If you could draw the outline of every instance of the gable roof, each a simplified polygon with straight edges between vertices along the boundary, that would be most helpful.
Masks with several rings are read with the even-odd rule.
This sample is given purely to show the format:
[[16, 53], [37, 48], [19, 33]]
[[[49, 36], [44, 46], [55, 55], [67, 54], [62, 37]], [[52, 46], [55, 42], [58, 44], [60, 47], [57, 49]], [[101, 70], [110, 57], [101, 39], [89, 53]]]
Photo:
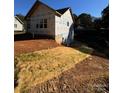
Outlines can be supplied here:
[[22, 24], [24, 24], [24, 22], [17, 16], [13, 16]]
[[69, 7], [65, 8], [64, 8], [56, 10], [58, 12], [61, 14], [63, 14], [69, 9], [71, 8]]
[[41, 4], [45, 6], [51, 10], [56, 14], [59, 16], [60, 16], [62, 15], [58, 12], [54, 10], [54, 9], [43, 3], [38, 0], [36, 0], [36, 2], [34, 4], [25, 17], [25, 20], [28, 16], [32, 15], [31, 14], [37, 6]]
[[37, 6], [41, 4], [47, 7], [53, 11], [57, 16], [61, 16], [62, 15], [69, 9], [70, 10], [73, 21], [74, 21], [73, 15], [70, 7], [60, 9], [56, 10], [55, 10], [47, 5], [38, 0], [36, 0], [36, 2], [34, 4], [25, 17], [25, 19], [32, 14], [32, 13], [37, 7]]
[[19, 18], [23, 23], [25, 22], [24, 18], [26, 17], [20, 14], [16, 14], [15, 16]]
[[70, 10], [70, 12], [74, 23], [74, 17], [72, 11], [70, 7], [66, 7], [68, 8], [64, 8], [56, 10], [57, 12], [61, 13], [62, 16], [67, 10]]

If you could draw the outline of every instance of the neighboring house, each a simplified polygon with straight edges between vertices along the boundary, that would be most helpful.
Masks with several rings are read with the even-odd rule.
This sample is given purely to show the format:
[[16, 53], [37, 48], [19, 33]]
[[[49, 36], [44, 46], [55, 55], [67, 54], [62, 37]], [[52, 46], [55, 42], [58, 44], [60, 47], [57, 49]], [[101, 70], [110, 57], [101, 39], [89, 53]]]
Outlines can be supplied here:
[[22, 20], [17, 16], [14, 16], [14, 32], [17, 32], [24, 31], [24, 24]]
[[73, 19], [73, 17], [72, 12], [70, 8], [66, 8], [55, 10], [43, 3], [37, 0], [33, 6], [27, 14], [25, 18], [27, 22], [27, 32], [32, 34], [33, 36], [37, 34], [40, 35], [46, 35], [51, 37], [55, 39], [56, 41], [57, 42], [61, 44], [62, 43], [70, 44], [73, 41], [74, 37]]

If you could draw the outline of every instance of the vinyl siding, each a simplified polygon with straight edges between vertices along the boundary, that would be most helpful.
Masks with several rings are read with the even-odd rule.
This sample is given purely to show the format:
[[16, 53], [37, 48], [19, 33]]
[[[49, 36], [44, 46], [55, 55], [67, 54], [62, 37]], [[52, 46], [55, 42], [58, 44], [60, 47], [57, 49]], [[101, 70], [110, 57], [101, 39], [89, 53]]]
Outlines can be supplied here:
[[[73, 25], [73, 21], [70, 10], [67, 10], [61, 17], [55, 16], [55, 34], [57, 42], [61, 43], [63, 39], [67, 39], [71, 28], [72, 28], [71, 26]], [[67, 26], [67, 22], [69, 22], [69, 26]], [[72, 29], [72, 30], [73, 30], [74, 29]]]
[[14, 16], [14, 26], [16, 23], [17, 27], [14, 27], [14, 31], [23, 31], [23, 26]]
[[[55, 16], [52, 10], [51, 10], [47, 7], [43, 5], [39, 5], [32, 14], [30, 18], [29, 16], [30, 21], [27, 21], [27, 25], [28, 24], [32, 25], [30, 27], [32, 28], [28, 29], [28, 32], [36, 34], [47, 35], [54, 36], [55, 34]], [[40, 25], [40, 21], [43, 19], [47, 19], [47, 28], [39, 28], [41, 27], [37, 28], [36, 27], [37, 24]]]

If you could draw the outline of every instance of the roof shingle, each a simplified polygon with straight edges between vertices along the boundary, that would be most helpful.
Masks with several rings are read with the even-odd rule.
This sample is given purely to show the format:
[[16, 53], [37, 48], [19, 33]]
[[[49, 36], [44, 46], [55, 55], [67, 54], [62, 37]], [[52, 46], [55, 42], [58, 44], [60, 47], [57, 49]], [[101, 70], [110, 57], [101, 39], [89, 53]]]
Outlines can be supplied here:
[[68, 7], [66, 8], [64, 8], [56, 10], [58, 12], [61, 14], [63, 14], [69, 9], [71, 8]]

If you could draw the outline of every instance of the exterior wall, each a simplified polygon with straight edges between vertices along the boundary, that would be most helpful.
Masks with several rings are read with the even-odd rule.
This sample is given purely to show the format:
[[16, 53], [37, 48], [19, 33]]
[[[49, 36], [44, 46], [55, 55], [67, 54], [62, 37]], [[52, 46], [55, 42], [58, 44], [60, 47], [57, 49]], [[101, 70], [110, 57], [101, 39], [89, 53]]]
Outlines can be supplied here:
[[[30, 17], [27, 19], [27, 25], [30, 24], [30, 29], [28, 29], [28, 33], [29, 32], [33, 34], [47, 35], [52, 36], [54, 37], [55, 35], [55, 16], [52, 10], [51, 10], [47, 7], [43, 5], [41, 5], [37, 6], [37, 7]], [[37, 27], [39, 28], [36, 27], [37, 23], [40, 27], [40, 21], [43, 19], [47, 19], [47, 28], [43, 28]]]
[[[73, 21], [70, 10], [67, 10], [61, 17], [55, 16], [55, 38], [57, 42], [61, 44], [62, 43], [70, 43], [73, 39], [74, 32], [73, 25]], [[69, 39], [69, 35], [71, 31], [71, 39]], [[69, 22], [69, 26], [67, 26], [67, 22]]]
[[23, 25], [14, 17], [14, 25], [17, 24], [17, 27], [14, 27], [14, 31], [23, 31], [24, 29]]

